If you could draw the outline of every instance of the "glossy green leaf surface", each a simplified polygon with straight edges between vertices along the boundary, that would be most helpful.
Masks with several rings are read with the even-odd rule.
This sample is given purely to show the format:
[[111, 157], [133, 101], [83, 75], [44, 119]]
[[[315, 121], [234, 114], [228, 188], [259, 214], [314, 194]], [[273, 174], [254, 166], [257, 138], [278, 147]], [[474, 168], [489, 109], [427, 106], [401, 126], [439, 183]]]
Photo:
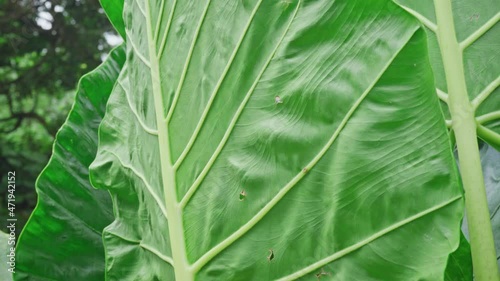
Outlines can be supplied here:
[[180, 1], [126, 0], [123, 14], [127, 40], [127, 61], [110, 98], [100, 130], [98, 155], [91, 167], [91, 180], [96, 187], [109, 189], [115, 209], [115, 220], [104, 232], [107, 280], [309, 280], [319, 278], [333, 280], [443, 280], [449, 256], [459, 245], [463, 201], [449, 141], [435, 89], [424, 32], [417, 21], [390, 1], [315, 0], [249, 1]]
[[[500, 27], [498, 23], [500, 19], [500, 6], [497, 0], [481, 0], [472, 2], [467, 0], [452, 0], [453, 14], [457, 39], [461, 44], [467, 88], [468, 93], [477, 117], [478, 127], [478, 136], [500, 150], [500, 65], [497, 61], [500, 61]], [[443, 100], [447, 100], [447, 86], [438, 42], [435, 33], [437, 29], [433, 0], [414, 1], [410, 0], [395, 0], [405, 6], [407, 10], [421, 20], [427, 31], [429, 46], [429, 54], [435, 75], [437, 91]], [[444, 112], [448, 110], [444, 102]]]
[[126, 38], [125, 29], [125, 27], [122, 15], [123, 11], [124, 0], [103, 0], [105, 1], [100, 0], [101, 5], [103, 9], [108, 17], [110, 21], [116, 30], [121, 36], [124, 40]]
[[16, 280], [86, 280], [91, 281], [104, 280], [104, 253], [101, 236], [103, 228], [113, 221], [112, 204], [108, 192], [94, 189], [89, 182], [88, 167], [95, 157], [97, 149], [97, 130], [105, 111], [105, 106], [125, 59], [124, 47], [118, 47], [112, 51], [105, 62], [80, 80], [75, 102], [67, 120], [57, 134], [51, 159], [37, 180], [38, 204], [19, 238], [17, 249]]

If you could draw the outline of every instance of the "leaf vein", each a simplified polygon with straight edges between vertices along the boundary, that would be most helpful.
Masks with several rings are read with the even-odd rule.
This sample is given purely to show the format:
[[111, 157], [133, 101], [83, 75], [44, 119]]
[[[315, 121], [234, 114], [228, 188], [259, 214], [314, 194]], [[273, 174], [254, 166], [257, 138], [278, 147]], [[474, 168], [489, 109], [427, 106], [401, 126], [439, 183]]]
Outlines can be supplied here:
[[487, 142], [491, 144], [495, 144], [500, 146], [500, 134], [490, 129], [483, 125], [479, 124], [476, 121], [477, 131], [477, 135], [482, 139]]
[[499, 12], [491, 18], [484, 24], [463, 41], [459, 43], [459, 45], [462, 51], [464, 50], [472, 44], [483, 35], [497, 23], [500, 19], [500, 12]]
[[137, 112], [133, 106], [132, 105], [128, 91], [121, 82], [122, 81], [118, 80], [118, 85], [124, 90], [125, 94], [128, 104], [129, 107], [132, 112], [143, 129], [143, 130], [149, 134], [157, 136], [158, 134], [157, 130], [150, 128], [144, 122], [139, 116]]
[[143, 174], [139, 173], [133, 166], [125, 164], [121, 158], [118, 155], [111, 151], [107, 150], [107, 152], [114, 156], [124, 168], [128, 169], [131, 171], [142, 181], [146, 188], [154, 199], [165, 217], [166, 218], [168, 218], [166, 209], [158, 195], [156, 194], [151, 186], [145, 178]]
[[146, 59], [139, 50], [132, 39], [132, 37], [129, 33], [128, 29], [125, 29], [127, 37], [129, 37], [129, 39], [128, 41], [131, 45], [134, 52], [145, 65], [149, 68], [151, 68], [151, 64], [150, 64], [149, 60]]
[[153, 40], [156, 42], [158, 39], [159, 34], [160, 30], [161, 24], [163, 20], [164, 7], [165, 3], [168, 0], [162, 0], [160, 6], [160, 11], [157, 20], [155, 28]]
[[144, 10], [141, 5], [140, 5], [138, 0], [135, 0], [135, 2], [139, 9], [141, 13], [145, 18], [146, 16], [146, 14]]
[[[176, 7], [177, 3], [177, 0], [174, 0], [172, 7], [172, 9], [170, 12], [166, 28], [166, 30], [162, 38], [162, 40], [158, 51], [156, 56], [159, 61], [163, 54], [163, 51], [164, 53], [166, 43], [172, 22]], [[165, 1], [167, 0], [162, 0]], [[158, 19], [161, 20], [163, 19]]]
[[399, 6], [412, 15], [416, 18], [426, 27], [430, 30], [435, 33], [437, 32], [437, 25], [430, 20], [426, 17], [414, 10], [410, 8], [405, 6], [398, 3]]
[[[53, 202], [54, 202], [54, 204], [60, 207], [61, 207], [61, 209], [65, 211], [73, 217], [75, 218], [89, 229], [97, 235], [100, 236], [102, 235], [102, 232], [89, 225], [85, 220], [77, 215], [77, 214], [70, 210], [64, 205], [47, 195], [45, 200], [49, 200]], [[47, 194], [41, 190], [38, 190], [39, 195], [39, 197], [42, 193]]]
[[476, 121], [480, 124], [484, 124], [495, 120], [500, 119], [500, 110], [497, 110], [492, 112], [476, 117]]
[[448, 94], [438, 88], [436, 88], [436, 92], [440, 100], [448, 104]]
[[376, 240], [377, 239], [395, 230], [419, 219], [425, 216], [441, 209], [455, 202], [460, 199], [462, 199], [462, 195], [459, 195], [433, 207], [420, 212], [412, 216], [390, 226], [374, 234], [363, 240], [335, 253], [304, 268], [294, 273], [281, 278], [276, 281], [290, 281], [295, 280], [334, 261], [347, 255]]
[[173, 267], [174, 264], [172, 258], [164, 254], [150, 246], [141, 242], [140, 245], [143, 249], [147, 250], [152, 253], [156, 255], [159, 258], [168, 263]]
[[483, 89], [484, 90], [471, 101], [472, 105], [476, 110], [494, 91], [495, 90], [500, 86], [500, 76], [499, 76]]

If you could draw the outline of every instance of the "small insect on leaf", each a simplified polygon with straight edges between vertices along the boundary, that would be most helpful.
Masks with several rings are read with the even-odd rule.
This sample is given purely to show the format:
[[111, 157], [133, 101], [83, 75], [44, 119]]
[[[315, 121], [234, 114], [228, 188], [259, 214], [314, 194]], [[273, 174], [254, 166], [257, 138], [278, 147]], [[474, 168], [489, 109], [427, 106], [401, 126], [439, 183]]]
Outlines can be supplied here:
[[267, 256], [268, 261], [271, 262], [274, 258], [274, 253], [272, 249], [269, 249], [270, 254]]
[[319, 281], [321, 278], [321, 277], [331, 274], [326, 272], [325, 272], [323, 268], [322, 268], [320, 272], [315, 274], [315, 275]]
[[242, 201], [246, 198], [247, 194], [245, 190], [242, 190], [239, 195], [239, 200]]
[[280, 96], [276, 96], [275, 99], [275, 104], [279, 104], [283, 103], [283, 101]]

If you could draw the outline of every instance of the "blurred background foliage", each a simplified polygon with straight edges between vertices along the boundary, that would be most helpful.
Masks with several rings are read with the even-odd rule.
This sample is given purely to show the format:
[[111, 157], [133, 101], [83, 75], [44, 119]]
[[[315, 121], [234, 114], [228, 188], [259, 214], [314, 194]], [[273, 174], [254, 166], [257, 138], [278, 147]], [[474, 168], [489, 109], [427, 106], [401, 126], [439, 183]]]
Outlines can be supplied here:
[[36, 203], [35, 182], [37, 177], [46, 164], [51, 154], [55, 134], [64, 121], [72, 104], [75, 91], [79, 78], [100, 64], [112, 46], [120, 42], [97, 0], [0, 0], [0, 185], [0, 219], [4, 222], [7, 215], [7, 171], [16, 171], [16, 215], [18, 219], [17, 231], [20, 232]]

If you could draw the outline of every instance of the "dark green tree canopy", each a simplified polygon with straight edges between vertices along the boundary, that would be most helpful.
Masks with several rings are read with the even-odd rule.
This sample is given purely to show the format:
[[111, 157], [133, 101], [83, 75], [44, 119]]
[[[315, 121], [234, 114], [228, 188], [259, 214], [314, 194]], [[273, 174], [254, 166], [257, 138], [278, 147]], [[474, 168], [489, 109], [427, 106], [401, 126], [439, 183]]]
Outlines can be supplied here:
[[[80, 77], [101, 63], [103, 56], [109, 52], [110, 47], [106, 37], [113, 37], [114, 32], [97, 0], [0, 0], [0, 134], [0, 182], [4, 184], [7, 171], [15, 170], [19, 175], [17, 183], [18, 188], [17, 195], [22, 225], [23, 213], [27, 217], [35, 203], [34, 185], [35, 180], [50, 156], [52, 142], [55, 134], [65, 118], [73, 100], [75, 88]], [[3, 206], [0, 217], [6, 215]], [[2, 198], [6, 198], [5, 194], [0, 194]], [[1, 206], [6, 202], [2, 199]]]

